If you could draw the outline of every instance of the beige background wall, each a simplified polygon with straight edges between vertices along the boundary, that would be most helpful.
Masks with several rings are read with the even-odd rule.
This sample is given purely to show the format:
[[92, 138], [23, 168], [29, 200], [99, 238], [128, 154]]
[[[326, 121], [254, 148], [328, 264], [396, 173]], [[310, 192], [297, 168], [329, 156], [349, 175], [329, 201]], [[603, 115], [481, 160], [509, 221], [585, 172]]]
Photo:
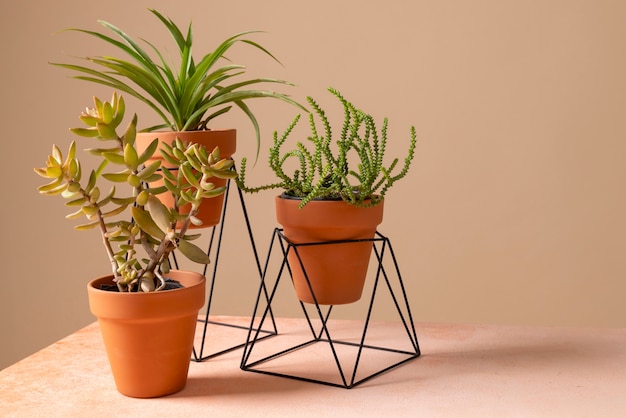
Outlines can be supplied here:
[[[499, 0], [383, 2], [321, 0], [316, 2], [266, 1], [215, 2], [202, 0], [154, 1], [0, 0], [1, 112], [5, 129], [0, 169], [6, 194], [2, 201], [2, 286], [0, 293], [0, 369], [92, 321], [87, 305], [85, 287], [88, 279], [108, 272], [105, 258], [96, 234], [74, 232], [61, 200], [41, 197], [34, 191], [40, 181], [31, 169], [42, 164], [53, 142], [66, 146], [72, 138], [66, 129], [76, 125], [78, 114], [95, 93], [107, 98], [111, 92], [72, 80], [46, 62], [104, 51], [80, 35], [51, 33], [66, 27], [97, 28], [96, 19], [110, 20], [131, 33], [163, 44], [170, 41], [145, 8], [155, 7], [181, 23], [194, 20], [198, 50], [242, 30], [258, 29], [268, 31], [256, 38], [282, 59], [284, 69], [245, 48], [231, 58], [251, 65], [251, 73], [289, 79], [299, 85], [291, 92], [299, 101], [311, 94], [332, 112], [337, 109], [324, 90], [331, 85], [377, 118], [390, 117], [392, 141], [390, 156], [404, 151], [410, 123], [416, 125], [419, 135], [418, 153], [410, 177], [390, 192], [382, 231], [393, 240], [417, 321], [625, 327], [626, 280], [626, 141], [626, 3], [619, 1], [503, 1]], [[222, 260], [236, 262], [226, 270], [216, 313], [247, 315], [251, 309], [248, 293], [256, 292], [255, 266], [246, 264], [248, 245], [235, 208]], [[246, 198], [261, 254], [265, 252], [274, 223], [271, 193]], [[295, 112], [283, 104], [265, 102], [255, 105], [266, 141], [289, 124]], [[237, 114], [222, 120], [224, 126], [237, 126], [240, 138], [239, 156], [253, 156], [250, 125]], [[270, 178], [264, 169], [267, 144], [253, 173], [260, 183]], [[145, 126], [152, 120], [136, 107]]]

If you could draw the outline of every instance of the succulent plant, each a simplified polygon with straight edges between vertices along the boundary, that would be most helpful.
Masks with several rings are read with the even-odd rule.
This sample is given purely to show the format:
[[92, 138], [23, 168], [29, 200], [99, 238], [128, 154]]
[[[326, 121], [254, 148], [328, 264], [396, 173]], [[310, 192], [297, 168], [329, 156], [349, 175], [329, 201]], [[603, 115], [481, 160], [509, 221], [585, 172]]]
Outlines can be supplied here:
[[[74, 227], [79, 230], [99, 228], [111, 266], [117, 288], [121, 291], [158, 291], [166, 287], [166, 280], [163, 275], [169, 271], [169, 255], [176, 249], [192, 261], [205, 264], [210, 261], [208, 255], [191, 241], [199, 236], [186, 234], [190, 224], [199, 222], [194, 216], [202, 199], [217, 196], [224, 192], [224, 187], [214, 187], [210, 177], [233, 178], [237, 175], [231, 168], [234, 162], [230, 159], [220, 159], [218, 148], [210, 152], [196, 144], [187, 144], [178, 139], [160, 151], [165, 159], [177, 165], [177, 171], [161, 167], [161, 161], [145, 164], [157, 148], [157, 139], [140, 155], [134, 145], [138, 117], [133, 117], [122, 135], [117, 131], [124, 119], [125, 105], [123, 97], [114, 93], [110, 103], [94, 97], [94, 107], [86, 109], [80, 116], [85, 126], [71, 130], [77, 135], [96, 139], [109, 146], [102, 148], [89, 148], [88, 152], [100, 157], [102, 163], [87, 176], [83, 175], [75, 141], [72, 142], [65, 158], [58, 145], [54, 145], [44, 168], [34, 168], [37, 174], [52, 181], [38, 188], [42, 195], [60, 195], [67, 200], [66, 206], [77, 209], [66, 217], [70, 219], [86, 217], [88, 222]], [[155, 195], [162, 193], [172, 193], [176, 203], [173, 208], [167, 209]], [[146, 184], [163, 178], [163, 187], [149, 188]], [[180, 212], [178, 207], [191, 202], [191, 210], [186, 215]], [[103, 191], [102, 179], [114, 184], [108, 192]], [[127, 193], [120, 194], [116, 185], [127, 185]]]
[[[402, 168], [393, 175], [400, 159], [396, 158], [387, 166], [383, 165], [387, 142], [388, 118], [384, 119], [380, 133], [372, 116], [358, 109], [335, 89], [329, 87], [328, 91], [339, 100], [344, 109], [344, 119], [339, 138], [333, 141], [331, 125], [324, 111], [312, 97], [306, 99], [314, 111], [309, 113], [311, 135], [308, 139], [314, 148], [310, 151], [304, 143], [298, 141], [295, 148], [282, 154], [281, 148], [300, 119], [298, 114], [280, 137], [274, 131], [274, 142], [269, 151], [269, 165], [279, 179], [276, 183], [255, 187], [246, 186], [246, 158], [242, 159], [237, 185], [245, 192], [256, 192], [275, 188], [283, 189], [286, 195], [301, 198], [301, 208], [314, 199], [329, 199], [342, 200], [357, 207], [372, 206], [381, 202], [389, 188], [397, 181], [406, 176], [415, 152], [416, 142], [416, 132], [413, 126], [410, 130], [411, 140]], [[297, 163], [290, 175], [286, 171], [285, 167], [291, 159], [296, 159]], [[323, 129], [319, 131], [315, 119], [316, 114], [321, 121]]]
[[104, 85], [137, 98], [154, 110], [164, 123], [144, 130], [150, 131], [165, 128], [175, 131], [205, 130], [211, 120], [227, 112], [235, 105], [247, 115], [255, 129], [257, 142], [257, 155], [260, 142], [260, 133], [258, 121], [246, 103], [247, 99], [267, 97], [277, 99], [302, 108], [302, 106], [284, 94], [267, 90], [249, 88], [263, 83], [293, 85], [286, 81], [269, 78], [256, 78], [234, 82], [235, 78], [245, 73], [246, 67], [234, 64], [218, 66], [224, 56], [235, 44], [242, 43], [251, 46], [278, 62], [275, 56], [262, 46], [247, 37], [257, 31], [242, 32], [228, 38], [222, 42], [212, 51], [206, 54], [198, 61], [194, 60], [192, 48], [193, 44], [192, 27], [190, 22], [185, 35], [175, 23], [155, 10], [149, 9], [165, 27], [175, 42], [180, 56], [178, 67], [169, 64], [159, 49], [149, 41], [143, 41], [153, 53], [154, 58], [139, 45], [133, 38], [116, 26], [106, 21], [97, 21], [118, 38], [110, 37], [104, 33], [82, 29], [71, 29], [99, 39], [114, 47], [131, 60], [107, 56], [83, 57], [91, 66], [62, 63], [51, 64], [80, 73], [75, 78]]

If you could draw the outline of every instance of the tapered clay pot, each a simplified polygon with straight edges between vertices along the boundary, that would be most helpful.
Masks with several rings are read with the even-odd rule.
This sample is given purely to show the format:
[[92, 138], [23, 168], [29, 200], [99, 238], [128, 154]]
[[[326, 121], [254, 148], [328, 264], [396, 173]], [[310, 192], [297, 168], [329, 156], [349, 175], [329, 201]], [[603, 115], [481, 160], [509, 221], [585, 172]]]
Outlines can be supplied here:
[[[355, 302], [360, 299], [363, 289], [373, 245], [372, 241], [299, 246], [291, 248], [288, 255], [288, 259], [297, 296], [303, 302], [324, 305], [335, 305]], [[358, 208], [341, 201], [311, 201], [301, 209], [298, 208], [301, 200], [277, 196], [275, 200], [276, 204], [277, 220], [283, 227], [283, 234], [295, 244], [311, 243], [344, 240], [370, 239], [374, 238], [377, 227], [383, 220], [383, 202], [375, 206], [366, 208]], [[302, 264], [311, 284], [310, 288], [305, 277]], [[311, 293], [311, 287], [315, 298]], [[298, 255], [302, 261], [301, 265]]]
[[[184, 131], [178, 132], [148, 132], [138, 133], [136, 139], [136, 145], [138, 153], [141, 154], [156, 137], [160, 142], [164, 142], [171, 145], [177, 137], [184, 141], [191, 143], [197, 143], [204, 146], [208, 152], [212, 152], [215, 147], [219, 147], [221, 158], [231, 158], [236, 150], [236, 129], [227, 129], [223, 130]], [[190, 225], [190, 228], [206, 228], [214, 226], [220, 222], [224, 199], [223, 193], [222, 195], [204, 200], [201, 205], [199, 211], [199, 213], [195, 216], [203, 221], [202, 225], [198, 226]], [[174, 200], [168, 191], [157, 196], [166, 206], [170, 208], [174, 206]], [[162, 161], [162, 166], [169, 168], [175, 168], [163, 159], [158, 149], [150, 161], [157, 159]], [[213, 177], [211, 181], [218, 187], [222, 187], [226, 185], [227, 180]], [[191, 208], [189, 204], [181, 207], [181, 213], [188, 213]], [[151, 183], [149, 187], [159, 187], [163, 185], [162, 181]]]
[[100, 284], [112, 284], [112, 275], [101, 277], [91, 281], [88, 286], [89, 303], [91, 312], [97, 317], [117, 389], [121, 393], [129, 397], [146, 398], [163, 396], [180, 391], [185, 387], [192, 351], [198, 313], [205, 301], [205, 276], [195, 272], [173, 270], [165, 276], [181, 282], [184, 287], [179, 289], [147, 293], [121, 293], [112, 291], [100, 290]]

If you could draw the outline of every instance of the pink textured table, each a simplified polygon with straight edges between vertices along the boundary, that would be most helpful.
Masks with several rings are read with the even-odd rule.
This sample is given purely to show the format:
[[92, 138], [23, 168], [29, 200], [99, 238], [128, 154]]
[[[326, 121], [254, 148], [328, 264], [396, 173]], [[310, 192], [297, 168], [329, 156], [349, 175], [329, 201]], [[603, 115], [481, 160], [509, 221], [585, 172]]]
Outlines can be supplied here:
[[[97, 323], [93, 324], [0, 372], [0, 417], [97, 417], [126, 416], [173, 417], [356, 416], [388, 417], [423, 416], [626, 417], [626, 329], [592, 329], [515, 327], [436, 324], [417, 324], [416, 329], [422, 356], [351, 389], [345, 389], [244, 371], [239, 368], [242, 348], [200, 363], [191, 362], [187, 387], [179, 393], [163, 398], [142, 400], [124, 397], [116, 391], [101, 340]], [[279, 339], [299, 333], [306, 325], [301, 319], [279, 319], [279, 335], [263, 341], [267, 348], [279, 344]], [[385, 344], [394, 342], [399, 328], [393, 323], [373, 323], [371, 335]], [[324, 360], [318, 353], [312, 352], [296, 362], [322, 376], [327, 371], [316, 363]], [[210, 339], [217, 343], [229, 344], [234, 336], [229, 330], [217, 332], [211, 330]], [[334, 326], [348, 330], [359, 326], [359, 321], [335, 321]], [[218, 317], [214, 320], [247, 325], [249, 320], [243, 318]], [[289, 367], [288, 361], [271, 368]], [[377, 359], [363, 359], [364, 364]]]

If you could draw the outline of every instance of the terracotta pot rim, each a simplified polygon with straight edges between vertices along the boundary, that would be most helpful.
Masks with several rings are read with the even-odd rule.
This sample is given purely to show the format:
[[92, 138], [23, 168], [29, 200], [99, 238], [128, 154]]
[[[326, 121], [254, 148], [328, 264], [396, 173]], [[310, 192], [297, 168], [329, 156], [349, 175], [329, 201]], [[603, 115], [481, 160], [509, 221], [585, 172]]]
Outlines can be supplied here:
[[[315, 198], [310, 200], [310, 202], [344, 202], [349, 205], [350, 205], [350, 203], [345, 201], [340, 197], [335, 197], [337, 198]], [[280, 193], [282, 194], [277, 195], [277, 199], [278, 198], [286, 200], [299, 200], [299, 201], [303, 199], [302, 197], [294, 196], [288, 194], [285, 192]], [[385, 198], [382, 198], [379, 204], [383, 202]], [[371, 200], [371, 198], [370, 198], [363, 200], [366, 201]], [[373, 195], [376, 196], [378, 195]]]
[[[136, 143], [138, 151], [142, 151], [156, 138], [161, 142], [171, 143], [175, 138], [180, 138], [187, 141], [201, 144], [208, 148], [219, 146], [222, 156], [228, 158], [235, 154], [237, 146], [237, 131], [234, 127], [224, 129], [216, 129], [189, 131], [165, 131], [141, 132], [137, 133]], [[155, 153], [151, 159], [162, 159], [159, 153]]]
[[[199, 285], [206, 281], [206, 277], [200, 273], [188, 270], [169, 270], [173, 272], [182, 272], [191, 274], [198, 277], [198, 282], [186, 287], [156, 292], [118, 292], [107, 290], [103, 290], [96, 286], [99, 282], [103, 282], [108, 279], [111, 284], [113, 284], [112, 277], [113, 279], [113, 274], [106, 274], [93, 279], [88, 282], [88, 290], [100, 293], [113, 294], [119, 295], [121, 297], [149, 297], [150, 295], [154, 295], [166, 293], [172, 295]], [[163, 276], [168, 278], [167, 274]]]
[[226, 132], [235, 131], [236, 133], [237, 128], [215, 128], [217, 129], [210, 128], [212, 129], [196, 130], [189, 130], [181, 131], [167, 130], [147, 131], [137, 132], [137, 135], [152, 135], [162, 133], [172, 134], [177, 133], [183, 133], [206, 132]]

